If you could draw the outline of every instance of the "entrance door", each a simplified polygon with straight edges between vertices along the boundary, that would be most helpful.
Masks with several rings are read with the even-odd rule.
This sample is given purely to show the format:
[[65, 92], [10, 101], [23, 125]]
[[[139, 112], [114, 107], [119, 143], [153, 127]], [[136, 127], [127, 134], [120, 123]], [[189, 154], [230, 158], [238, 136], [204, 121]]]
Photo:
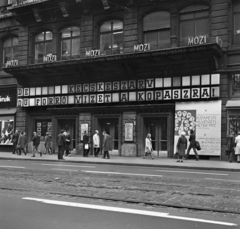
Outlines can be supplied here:
[[118, 155], [119, 136], [119, 125], [118, 118], [110, 118], [104, 119], [100, 118], [98, 119], [99, 127], [99, 131], [101, 143], [102, 145], [103, 135], [102, 137], [102, 132], [105, 130], [107, 134], [108, 134], [111, 136], [112, 140], [112, 152], [110, 152], [111, 154]]
[[168, 142], [167, 135], [167, 117], [155, 118], [151, 117], [153, 118], [145, 118], [145, 121], [144, 119], [146, 134], [145, 132], [144, 138], [146, 138], [147, 134], [150, 133], [151, 135], [153, 150], [153, 154], [158, 157], [167, 157], [167, 140]]
[[60, 130], [64, 130], [69, 131], [72, 141], [71, 145], [69, 146], [72, 148], [76, 148], [76, 132], [75, 127], [76, 129], [76, 123], [75, 119], [59, 119], [58, 122], [57, 134], [60, 133]]

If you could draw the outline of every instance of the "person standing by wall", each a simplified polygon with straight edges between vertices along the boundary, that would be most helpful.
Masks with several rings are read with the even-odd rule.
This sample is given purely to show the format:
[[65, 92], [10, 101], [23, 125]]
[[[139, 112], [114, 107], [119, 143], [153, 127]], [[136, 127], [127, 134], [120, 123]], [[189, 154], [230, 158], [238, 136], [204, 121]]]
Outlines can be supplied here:
[[98, 130], [96, 130], [94, 135], [93, 136], [93, 140], [94, 154], [95, 157], [98, 157], [98, 154], [100, 150], [100, 138]]
[[185, 132], [182, 132], [181, 135], [178, 140], [177, 147], [178, 154], [178, 158], [177, 162], [183, 162], [183, 160], [182, 159], [185, 154], [185, 150], [187, 149], [187, 140], [185, 136]]
[[189, 156], [190, 151], [192, 148], [195, 154], [197, 162], [199, 159], [199, 157], [195, 146], [196, 144], [196, 136], [193, 129], [192, 131], [191, 129], [190, 134], [189, 141], [190, 143], [188, 148], [187, 153], [188, 154], [184, 155], [185, 159], [187, 160]]
[[89, 141], [89, 136], [88, 136], [86, 131], [84, 131], [83, 140], [83, 157], [88, 157], [89, 149], [90, 148]]
[[239, 130], [237, 137], [235, 139], [236, 146], [235, 151], [235, 155], [237, 155], [237, 162], [240, 163], [240, 132]]
[[23, 151], [23, 152], [26, 156], [25, 146], [26, 148], [26, 137], [23, 132], [21, 132], [19, 137], [18, 140], [17, 149], [18, 147], [18, 154], [21, 155], [21, 151]]
[[46, 153], [51, 154], [51, 149], [50, 151], [51, 147], [51, 137], [47, 131], [45, 138], [45, 145], [44, 143], [45, 147], [45, 155]]
[[103, 131], [103, 137], [104, 135], [103, 140], [103, 149], [104, 153], [103, 158], [105, 159], [107, 156], [107, 159], [110, 159], [109, 151], [113, 150], [112, 149], [112, 143], [110, 135], [107, 134], [106, 131]]
[[17, 146], [19, 135], [18, 131], [17, 129], [13, 135], [12, 139], [13, 145], [13, 150], [12, 154], [15, 154], [16, 151], [16, 154], [18, 154], [17, 150]]
[[71, 138], [69, 131], [66, 131], [65, 138], [65, 150], [66, 150], [65, 154], [67, 157], [70, 153]]
[[59, 135], [57, 137], [58, 153], [58, 160], [64, 160], [63, 157], [65, 145], [65, 135], [63, 134], [64, 132], [65, 131], [61, 130]]
[[35, 154], [36, 152], [40, 154], [40, 157], [42, 157], [42, 151], [41, 153], [38, 149], [40, 142], [40, 136], [35, 132], [33, 132], [34, 135], [32, 139], [33, 143], [33, 153], [32, 157], [35, 157]]

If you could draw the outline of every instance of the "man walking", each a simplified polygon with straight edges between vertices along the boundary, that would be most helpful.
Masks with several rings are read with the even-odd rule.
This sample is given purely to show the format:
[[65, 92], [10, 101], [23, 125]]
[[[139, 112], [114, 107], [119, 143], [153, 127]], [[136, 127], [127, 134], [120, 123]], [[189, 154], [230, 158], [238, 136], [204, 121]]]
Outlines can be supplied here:
[[103, 158], [105, 159], [107, 156], [107, 159], [110, 159], [109, 151], [113, 150], [112, 149], [112, 144], [110, 135], [107, 134], [106, 131], [103, 131], [103, 137], [104, 135], [103, 140], [103, 149], [104, 153]]
[[65, 145], [65, 135], [63, 134], [64, 132], [65, 131], [61, 130], [59, 135], [57, 137], [58, 153], [58, 160], [64, 160], [63, 157]]
[[71, 138], [69, 131], [66, 131], [65, 140], [65, 150], [66, 150], [65, 154], [67, 157], [70, 153]]
[[36, 152], [40, 154], [40, 157], [42, 157], [42, 154], [38, 149], [40, 142], [40, 136], [35, 132], [33, 132], [34, 135], [32, 139], [33, 143], [33, 153], [32, 157], [35, 157], [35, 154]]
[[199, 157], [195, 147], [196, 141], [196, 137], [193, 129], [192, 131], [191, 129], [190, 134], [189, 140], [190, 144], [188, 148], [187, 153], [185, 156], [186, 161], [188, 159], [190, 150], [193, 149], [193, 150], [195, 154], [197, 162], [199, 159]]
[[17, 149], [18, 140], [19, 136], [18, 130], [17, 129], [13, 135], [12, 139], [13, 145], [13, 150], [12, 154], [15, 154], [16, 151], [16, 154], [18, 154]]
[[18, 148], [19, 153], [17, 154], [21, 155], [21, 152], [22, 150], [25, 155], [27, 154], [25, 150], [26, 146], [26, 137], [24, 133], [25, 132], [21, 132], [20, 136], [19, 137], [17, 146]]
[[84, 131], [83, 140], [83, 157], [88, 157], [89, 149], [90, 148], [89, 141], [89, 136], [88, 136], [86, 131]]
[[93, 140], [94, 154], [95, 157], [98, 157], [98, 154], [100, 150], [100, 139], [98, 130], [96, 130], [94, 135], [93, 136]]

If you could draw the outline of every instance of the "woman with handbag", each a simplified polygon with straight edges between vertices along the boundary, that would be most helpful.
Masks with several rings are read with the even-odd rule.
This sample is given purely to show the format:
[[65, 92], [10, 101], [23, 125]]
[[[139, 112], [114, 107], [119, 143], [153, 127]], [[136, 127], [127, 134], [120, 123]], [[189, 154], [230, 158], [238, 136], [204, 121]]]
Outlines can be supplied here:
[[183, 162], [183, 160], [182, 159], [185, 154], [185, 152], [187, 148], [187, 140], [185, 136], [185, 132], [181, 132], [181, 135], [178, 140], [177, 147], [178, 154], [178, 158], [177, 162]]
[[90, 149], [89, 142], [89, 136], [88, 136], [86, 131], [84, 131], [83, 140], [83, 157], [88, 157], [89, 149]]
[[143, 158], [144, 160], [146, 156], [150, 155], [152, 158], [153, 160], [154, 158], [152, 155], [152, 150], [153, 152], [152, 145], [151, 135], [152, 134], [148, 133], [145, 140], [145, 154]]

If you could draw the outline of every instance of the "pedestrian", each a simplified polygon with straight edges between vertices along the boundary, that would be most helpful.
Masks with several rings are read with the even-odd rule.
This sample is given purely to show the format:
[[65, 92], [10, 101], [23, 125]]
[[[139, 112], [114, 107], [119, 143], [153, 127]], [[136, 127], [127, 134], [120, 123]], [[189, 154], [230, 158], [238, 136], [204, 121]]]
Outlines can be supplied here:
[[178, 158], [177, 162], [183, 162], [183, 160], [182, 159], [185, 154], [185, 150], [187, 149], [187, 140], [185, 136], [185, 132], [181, 132], [181, 135], [178, 140], [177, 146]]
[[103, 156], [104, 160], [107, 156], [107, 159], [110, 159], [109, 151], [113, 150], [112, 149], [112, 145], [111, 136], [106, 133], [106, 131], [103, 131], [103, 137], [104, 135], [103, 140], [103, 147], [102, 147], [104, 152]]
[[235, 151], [235, 155], [237, 155], [237, 162], [240, 163], [240, 132], [239, 130], [237, 137], [235, 139], [236, 146]]
[[67, 157], [70, 153], [71, 138], [69, 131], [66, 131], [65, 134], [65, 150], [66, 150], [65, 154]]
[[47, 131], [45, 138], [45, 145], [44, 143], [45, 147], [45, 153], [43, 154], [49, 153], [47, 154], [51, 155], [51, 137]]
[[65, 135], [63, 134], [64, 132], [65, 131], [61, 130], [59, 135], [57, 137], [58, 153], [58, 160], [64, 160], [63, 157], [65, 145]]
[[17, 129], [13, 135], [12, 139], [13, 145], [13, 150], [12, 154], [15, 154], [16, 151], [16, 154], [18, 154], [17, 150], [17, 146], [19, 135], [18, 131]]
[[86, 131], [84, 131], [83, 140], [83, 157], [88, 157], [89, 149], [90, 149], [89, 140], [89, 136], [88, 136]]
[[95, 157], [98, 157], [98, 154], [100, 150], [100, 138], [98, 130], [96, 130], [94, 135], [93, 136], [93, 140], [94, 154]]
[[199, 160], [199, 158], [196, 148], [196, 136], [194, 132], [194, 130], [190, 130], [190, 134], [189, 141], [190, 143], [188, 148], [187, 153], [188, 154], [184, 155], [185, 159], [187, 160], [189, 156], [190, 151], [192, 148], [195, 154], [196, 160], [197, 161]]
[[234, 153], [235, 145], [236, 147], [235, 141], [234, 132], [230, 133], [227, 137], [227, 147], [225, 151], [228, 156], [228, 159], [229, 163], [232, 163], [232, 158]]
[[38, 149], [40, 142], [40, 136], [35, 132], [33, 132], [33, 136], [34, 135], [32, 139], [33, 143], [33, 153], [32, 157], [35, 157], [35, 154], [36, 152], [40, 154], [40, 157], [42, 157], [42, 152], [38, 150]]
[[26, 132], [23, 132], [23, 133], [25, 137], [25, 147], [24, 148], [26, 152], [27, 155], [28, 151], [28, 144], [27, 139]]
[[26, 144], [26, 135], [25, 137], [24, 132], [21, 132], [18, 139], [18, 142], [17, 146], [18, 150], [18, 154], [21, 155], [21, 152], [22, 150], [25, 155], [27, 154], [25, 150]]
[[150, 155], [153, 160], [154, 158], [152, 154], [153, 151], [152, 144], [151, 134], [149, 133], [148, 133], [145, 140], [145, 153], [143, 158], [144, 160], [146, 156]]

